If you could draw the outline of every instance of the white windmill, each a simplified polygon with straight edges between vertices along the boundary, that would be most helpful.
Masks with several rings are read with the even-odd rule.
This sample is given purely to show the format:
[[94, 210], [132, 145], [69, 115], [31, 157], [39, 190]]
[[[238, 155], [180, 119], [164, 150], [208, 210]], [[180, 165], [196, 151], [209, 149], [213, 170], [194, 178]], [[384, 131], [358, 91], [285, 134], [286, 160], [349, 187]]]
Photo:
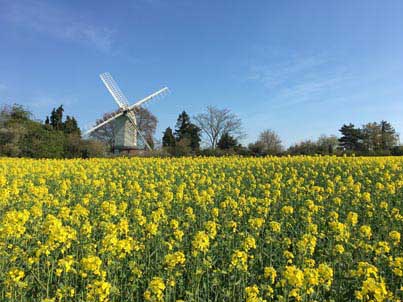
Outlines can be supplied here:
[[137, 134], [141, 137], [146, 147], [151, 150], [151, 148], [137, 126], [135, 111], [136, 108], [155, 98], [165, 96], [170, 90], [166, 87], [140, 100], [132, 105], [129, 105], [128, 100], [122, 92], [117, 84], [109, 73], [101, 73], [100, 78], [118, 105], [119, 107], [119, 111], [111, 117], [84, 133], [86, 135], [98, 129], [111, 122], [114, 122], [114, 139], [115, 151], [119, 152], [123, 150], [130, 150], [137, 149], [138, 144]]

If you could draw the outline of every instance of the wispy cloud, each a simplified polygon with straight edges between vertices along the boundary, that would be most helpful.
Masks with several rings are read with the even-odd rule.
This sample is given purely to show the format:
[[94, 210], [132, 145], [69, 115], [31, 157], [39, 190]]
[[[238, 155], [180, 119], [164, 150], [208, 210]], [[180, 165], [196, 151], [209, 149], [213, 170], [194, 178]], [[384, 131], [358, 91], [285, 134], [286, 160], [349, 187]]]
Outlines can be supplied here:
[[317, 56], [307, 57], [295, 57], [275, 63], [255, 65], [250, 66], [250, 71], [246, 80], [255, 81], [263, 85], [267, 91], [270, 105], [275, 108], [309, 102], [323, 102], [329, 100], [331, 95], [337, 95], [340, 90], [344, 87], [348, 87], [350, 83], [354, 80], [354, 76], [345, 68], [335, 67], [330, 60], [323, 56]]
[[78, 101], [74, 98], [65, 96], [66, 97], [61, 97], [39, 96], [35, 96], [27, 102], [28, 105], [36, 110], [37, 109], [42, 109], [49, 110], [54, 107], [58, 107], [60, 105], [66, 106], [70, 106]]
[[[12, 23], [16, 26], [32, 29], [38, 32], [45, 33], [58, 39], [76, 42], [93, 46], [97, 49], [106, 52], [110, 51], [113, 43], [113, 35], [114, 31], [109, 28], [94, 24], [87, 18], [81, 14], [80, 15], [74, 12], [60, 9], [43, 1], [5, 1], [0, 0], [2, 8], [2, 12], [0, 12], [0, 16], [5, 20]], [[57, 2], [49, 2], [53, 4]]]
[[2, 92], [6, 90], [7, 88], [7, 86], [5, 84], [1, 83], [0, 84], [0, 92]]

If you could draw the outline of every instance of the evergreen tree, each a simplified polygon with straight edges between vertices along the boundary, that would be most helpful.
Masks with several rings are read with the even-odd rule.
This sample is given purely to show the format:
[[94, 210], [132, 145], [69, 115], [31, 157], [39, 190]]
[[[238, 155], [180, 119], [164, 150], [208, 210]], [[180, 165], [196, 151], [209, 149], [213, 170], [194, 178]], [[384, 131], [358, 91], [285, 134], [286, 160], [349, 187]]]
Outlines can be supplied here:
[[175, 137], [176, 141], [179, 141], [187, 137], [188, 131], [190, 124], [191, 124], [189, 115], [188, 115], [184, 110], [178, 117], [176, 124], [175, 131]]
[[221, 137], [217, 144], [218, 148], [224, 150], [232, 149], [238, 146], [238, 143], [236, 139], [229, 134], [228, 133], [224, 133]]
[[52, 113], [51, 111], [50, 123], [54, 130], [63, 130], [63, 111], [64, 113], [63, 105], [60, 105], [57, 109], [53, 108]]
[[344, 124], [340, 130], [339, 130], [342, 134], [342, 138], [339, 138], [340, 146], [346, 150], [355, 151], [363, 151], [364, 149], [364, 138], [365, 138], [361, 129], [357, 128], [352, 124], [350, 122], [349, 126]]
[[65, 122], [63, 122], [63, 129], [64, 133], [69, 134], [74, 134], [81, 135], [81, 132], [78, 126], [78, 124], [75, 118], [68, 115], [67, 116]]
[[46, 116], [45, 123], [45, 125], [50, 125], [50, 123], [49, 116]]
[[189, 143], [189, 147], [194, 151], [199, 149], [200, 147], [200, 140], [201, 142], [200, 133], [201, 129], [195, 125], [196, 124], [191, 123], [189, 115], [184, 111], [178, 116], [178, 117], [176, 125], [175, 134], [176, 143], [177, 142], [183, 141], [187, 140]]
[[389, 150], [396, 146], [398, 142], [398, 135], [392, 125], [386, 121], [382, 120], [380, 124], [381, 130], [381, 146], [383, 150]]
[[174, 147], [175, 145], [175, 137], [174, 137], [172, 129], [169, 127], [164, 131], [162, 141], [162, 146], [165, 147]]

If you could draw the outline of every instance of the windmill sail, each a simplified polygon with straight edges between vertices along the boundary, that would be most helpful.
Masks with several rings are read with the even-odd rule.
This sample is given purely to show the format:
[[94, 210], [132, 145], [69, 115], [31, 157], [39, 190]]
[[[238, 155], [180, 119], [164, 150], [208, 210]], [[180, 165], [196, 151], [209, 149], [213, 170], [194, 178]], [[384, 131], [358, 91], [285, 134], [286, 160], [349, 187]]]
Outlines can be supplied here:
[[115, 81], [112, 77], [111, 74], [106, 72], [106, 73], [101, 74], [100, 77], [106, 87], [113, 97], [116, 102], [118, 103], [119, 107], [123, 109], [127, 109], [129, 106], [128, 100], [127, 99]]

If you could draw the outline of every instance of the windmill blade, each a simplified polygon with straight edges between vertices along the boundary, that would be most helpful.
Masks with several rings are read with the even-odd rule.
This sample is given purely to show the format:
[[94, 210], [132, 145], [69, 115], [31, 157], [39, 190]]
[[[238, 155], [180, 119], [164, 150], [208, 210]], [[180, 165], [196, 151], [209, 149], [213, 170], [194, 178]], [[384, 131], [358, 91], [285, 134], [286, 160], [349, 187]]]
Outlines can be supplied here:
[[119, 107], [125, 110], [129, 107], [129, 103], [128, 103], [127, 99], [115, 81], [112, 77], [110, 73], [106, 72], [99, 75], [102, 81], [115, 100]]
[[129, 111], [126, 116], [128, 117], [132, 124], [132, 127], [133, 125], [135, 131], [137, 131], [137, 132], [143, 141], [146, 146], [149, 150], [153, 150], [152, 149], [148, 143], [145, 138], [140, 131], [135, 121], [135, 117], [133, 117], [134, 113], [131, 111]]
[[165, 87], [160, 90], [154, 93], [139, 101], [134, 104], [127, 109], [131, 110], [135, 108], [153, 99], [158, 97], [161, 98], [168, 94], [169, 92], [169, 88], [167, 87]]
[[101, 123], [92, 128], [84, 133], [84, 135], [87, 135], [92, 132], [100, 128], [108, 123], [112, 121], [118, 117], [122, 116], [124, 113], [125, 112], [120, 112], [118, 113], [112, 117]]

